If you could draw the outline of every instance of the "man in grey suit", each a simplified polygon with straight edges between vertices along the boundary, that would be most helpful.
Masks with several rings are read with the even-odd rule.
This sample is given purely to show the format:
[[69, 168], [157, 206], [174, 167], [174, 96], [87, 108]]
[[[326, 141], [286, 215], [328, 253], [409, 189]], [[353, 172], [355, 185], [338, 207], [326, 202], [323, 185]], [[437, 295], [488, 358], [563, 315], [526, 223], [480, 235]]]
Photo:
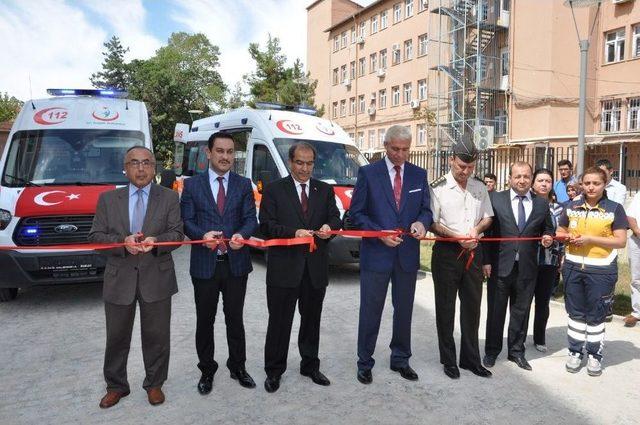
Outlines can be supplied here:
[[149, 403], [155, 405], [163, 403], [165, 398], [161, 388], [167, 377], [170, 346], [170, 336], [171, 296], [178, 291], [171, 251], [178, 246], [152, 246], [156, 242], [182, 241], [184, 237], [178, 196], [175, 192], [152, 183], [155, 173], [155, 159], [153, 153], [145, 147], [136, 146], [129, 149], [125, 156], [125, 172], [130, 182], [127, 186], [100, 195], [89, 239], [93, 243], [123, 243], [131, 245], [106, 251], [108, 258], [104, 274], [103, 296], [105, 303], [106, 327], [106, 345], [104, 365], [104, 375], [107, 386], [107, 392], [100, 402], [100, 408], [110, 408], [130, 393], [126, 368], [137, 302], [140, 308], [141, 338], [146, 377], [142, 387], [147, 391]]

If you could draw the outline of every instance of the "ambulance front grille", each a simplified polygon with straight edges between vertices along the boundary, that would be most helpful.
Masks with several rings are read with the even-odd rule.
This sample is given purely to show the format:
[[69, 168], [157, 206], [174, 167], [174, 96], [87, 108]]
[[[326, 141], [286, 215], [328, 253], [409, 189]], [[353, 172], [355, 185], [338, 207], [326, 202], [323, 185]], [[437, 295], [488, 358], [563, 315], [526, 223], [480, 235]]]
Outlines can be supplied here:
[[54, 216], [32, 217], [22, 218], [18, 224], [13, 234], [13, 241], [18, 246], [35, 246], [54, 245], [77, 244], [89, 244], [87, 238], [92, 226], [93, 215], [75, 215], [73, 216]]

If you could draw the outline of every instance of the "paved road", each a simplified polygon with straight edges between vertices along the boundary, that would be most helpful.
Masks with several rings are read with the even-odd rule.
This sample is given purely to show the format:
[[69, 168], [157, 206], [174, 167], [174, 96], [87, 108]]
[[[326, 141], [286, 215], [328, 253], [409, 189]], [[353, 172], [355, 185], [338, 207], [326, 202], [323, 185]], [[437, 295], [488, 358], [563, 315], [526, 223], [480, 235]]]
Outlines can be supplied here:
[[[461, 380], [452, 381], [442, 373], [438, 358], [431, 276], [422, 274], [418, 283], [413, 325], [413, 366], [420, 375], [418, 383], [405, 381], [388, 369], [390, 330], [390, 299], [386, 307], [376, 357], [378, 361], [372, 386], [364, 386], [355, 380], [355, 354], [358, 308], [358, 269], [353, 267], [331, 269], [331, 284], [326, 296], [321, 335], [321, 368], [333, 382], [330, 387], [317, 387], [298, 373], [299, 357], [295, 343], [291, 345], [288, 369], [276, 394], [264, 392], [262, 362], [267, 316], [264, 281], [265, 269], [261, 254], [254, 257], [255, 271], [251, 274], [245, 309], [245, 323], [247, 331], [248, 370], [258, 382], [258, 388], [248, 391], [232, 381], [222, 365], [215, 378], [213, 393], [204, 397], [197, 393], [195, 386], [199, 378], [194, 344], [195, 318], [192, 289], [188, 275], [188, 247], [175, 252], [181, 292], [174, 297], [172, 327], [172, 354], [169, 378], [164, 388], [168, 400], [163, 406], [151, 407], [142, 388], [143, 372], [138, 323], [133, 338], [129, 364], [129, 378], [133, 393], [107, 412], [97, 407], [103, 392], [102, 367], [105, 333], [101, 289], [97, 284], [36, 288], [23, 292], [15, 302], [0, 305], [0, 424], [122, 424], [287, 423], [316, 424], [320, 423], [477, 424], [486, 423], [633, 424], [640, 415], [640, 329], [625, 329], [619, 320], [607, 326], [606, 370], [601, 378], [589, 378], [584, 370], [576, 376], [565, 373], [565, 315], [562, 307], [554, 304], [548, 332], [549, 353], [543, 356], [534, 351], [527, 352], [534, 372], [522, 371], [502, 357], [494, 368], [494, 379], [480, 379], [463, 370]], [[224, 365], [226, 353], [222, 315], [218, 315], [216, 338], [218, 363]]]

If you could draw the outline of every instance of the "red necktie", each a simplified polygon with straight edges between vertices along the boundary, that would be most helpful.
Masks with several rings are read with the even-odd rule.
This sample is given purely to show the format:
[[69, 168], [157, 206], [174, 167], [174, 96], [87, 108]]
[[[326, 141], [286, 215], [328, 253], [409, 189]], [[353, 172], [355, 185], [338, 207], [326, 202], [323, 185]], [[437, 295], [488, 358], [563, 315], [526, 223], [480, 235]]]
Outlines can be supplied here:
[[395, 175], [393, 189], [396, 206], [399, 210], [402, 188], [401, 167], [397, 165], [394, 168], [394, 169], [396, 173]]
[[[225, 192], [223, 182], [225, 177], [217, 177], [219, 185], [216, 201], [217, 207], [221, 217], [223, 214], [225, 202]], [[221, 242], [218, 246], [218, 250], [220, 254], [224, 254], [228, 251], [225, 242]]]
[[307, 216], [308, 208], [308, 197], [306, 191], [306, 184], [300, 184], [301, 188], [301, 203], [302, 211], [305, 217]]

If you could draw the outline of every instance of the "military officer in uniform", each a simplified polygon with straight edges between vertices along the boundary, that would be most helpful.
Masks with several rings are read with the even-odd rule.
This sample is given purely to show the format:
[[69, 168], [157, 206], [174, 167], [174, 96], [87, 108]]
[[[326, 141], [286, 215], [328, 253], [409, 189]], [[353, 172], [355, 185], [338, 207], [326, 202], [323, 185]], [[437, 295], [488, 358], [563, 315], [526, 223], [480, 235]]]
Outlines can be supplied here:
[[432, 253], [432, 273], [434, 284], [436, 319], [440, 357], [446, 375], [453, 379], [459, 379], [460, 373], [456, 356], [456, 348], [453, 336], [456, 305], [456, 295], [460, 300], [460, 317], [461, 339], [459, 366], [481, 377], [491, 377], [491, 372], [482, 366], [479, 352], [478, 333], [481, 305], [483, 276], [482, 267], [481, 250], [477, 249], [479, 239], [492, 222], [493, 211], [486, 186], [479, 180], [473, 176], [477, 157], [477, 150], [471, 140], [461, 140], [454, 144], [449, 162], [450, 171], [430, 184], [433, 223], [430, 230], [439, 237], [454, 238], [470, 238], [456, 242], [447, 242], [437, 241], [434, 245]]

